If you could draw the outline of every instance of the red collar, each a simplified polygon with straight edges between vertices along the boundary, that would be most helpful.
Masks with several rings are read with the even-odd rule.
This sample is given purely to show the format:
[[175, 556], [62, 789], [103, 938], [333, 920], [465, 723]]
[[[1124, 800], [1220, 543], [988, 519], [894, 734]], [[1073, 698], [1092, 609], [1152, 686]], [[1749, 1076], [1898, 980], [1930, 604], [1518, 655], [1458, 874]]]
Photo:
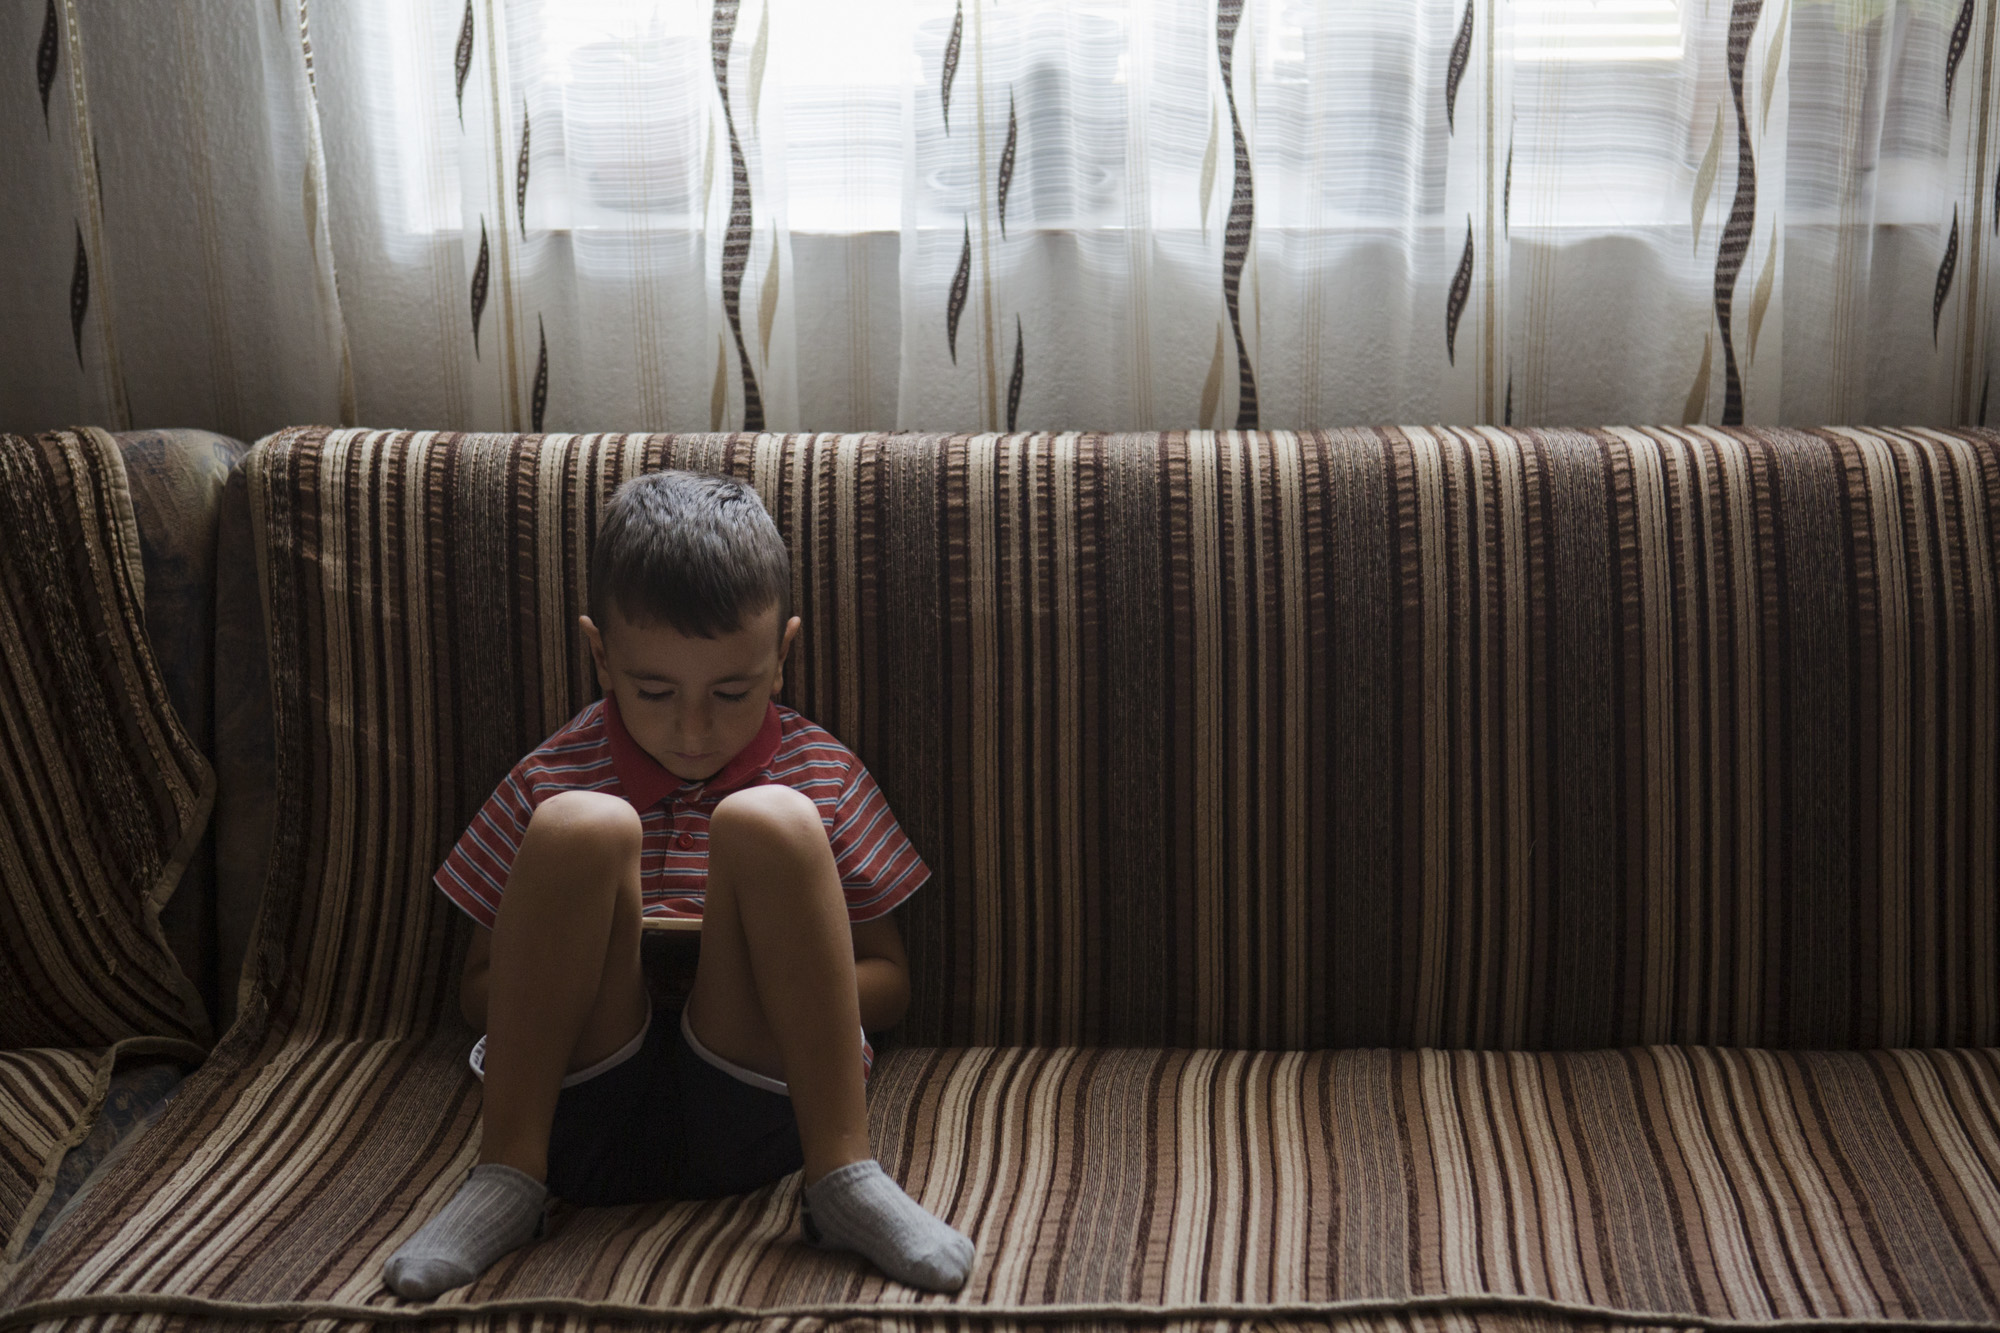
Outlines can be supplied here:
[[639, 745], [624, 725], [613, 694], [603, 697], [604, 724], [613, 768], [630, 803], [642, 812], [686, 786], [700, 787], [699, 798], [715, 798], [751, 784], [774, 757], [782, 736], [782, 724], [775, 704], [768, 703], [765, 718], [756, 736], [708, 781], [683, 780], [669, 771]]

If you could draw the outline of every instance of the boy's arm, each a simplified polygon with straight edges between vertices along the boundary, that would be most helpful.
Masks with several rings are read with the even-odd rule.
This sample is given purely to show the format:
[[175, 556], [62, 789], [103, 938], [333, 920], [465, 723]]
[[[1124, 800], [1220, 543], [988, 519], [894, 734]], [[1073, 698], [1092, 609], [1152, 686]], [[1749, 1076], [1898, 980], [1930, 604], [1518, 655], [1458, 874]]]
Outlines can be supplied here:
[[897, 1026], [907, 1010], [910, 994], [908, 963], [900, 931], [890, 914], [869, 921], [853, 924], [851, 928], [855, 953], [860, 1012], [863, 1027], [871, 1032]]
[[460, 985], [461, 1012], [469, 1026], [476, 1032], [485, 1032], [492, 931], [475, 923], [473, 929], [473, 937], [466, 955]]

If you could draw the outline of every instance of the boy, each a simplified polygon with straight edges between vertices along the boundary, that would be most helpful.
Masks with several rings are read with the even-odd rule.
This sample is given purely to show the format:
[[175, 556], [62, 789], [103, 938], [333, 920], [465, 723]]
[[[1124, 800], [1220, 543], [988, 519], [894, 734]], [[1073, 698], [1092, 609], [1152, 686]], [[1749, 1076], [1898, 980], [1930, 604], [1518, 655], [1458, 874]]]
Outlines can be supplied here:
[[[814, 1243], [858, 1251], [895, 1279], [934, 1290], [959, 1290], [975, 1257], [971, 1241], [922, 1209], [883, 1173], [869, 1151], [864, 1094], [867, 1029], [893, 1027], [908, 1005], [907, 959], [889, 912], [929, 877], [860, 761], [821, 728], [771, 701], [801, 622], [789, 614], [789, 552], [753, 490], [729, 478], [665, 471], [627, 481], [609, 503], [591, 561], [591, 614], [581, 619], [604, 695], [518, 764], [461, 837], [435, 883], [478, 923], [461, 979], [461, 1010], [483, 1037], [472, 1056], [485, 1081], [480, 1159], [453, 1199], [386, 1262], [384, 1281], [401, 1296], [424, 1299], [473, 1280], [499, 1257], [537, 1236], [549, 1193], [586, 1205], [737, 1194], [804, 1167], [803, 1230]], [[654, 1017], [640, 966], [641, 915], [699, 919], [702, 943], [694, 986], [678, 1026]]]

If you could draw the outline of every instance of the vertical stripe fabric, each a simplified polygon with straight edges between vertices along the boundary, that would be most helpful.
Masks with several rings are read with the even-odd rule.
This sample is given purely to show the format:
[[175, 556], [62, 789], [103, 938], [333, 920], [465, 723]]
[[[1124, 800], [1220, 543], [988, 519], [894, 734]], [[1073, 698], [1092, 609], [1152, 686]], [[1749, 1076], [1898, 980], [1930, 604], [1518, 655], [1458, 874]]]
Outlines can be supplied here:
[[195, 1056], [209, 1029], [201, 1001], [167, 943], [159, 920], [206, 826], [213, 794], [212, 770], [177, 718], [147, 637], [138, 535], [119, 445], [100, 430], [83, 430], [24, 437], [0, 434], [0, 1048], [99, 1047], [140, 1036], [180, 1039]]
[[275, 436], [255, 465], [274, 624], [281, 757], [278, 884], [351, 883], [382, 901], [290, 917], [284, 955], [311, 965], [287, 980], [361, 1016], [391, 988], [438, 995], [453, 919], [421, 889], [436, 860], [507, 766], [595, 694], [575, 623], [597, 512], [617, 479], [663, 465], [730, 471], [756, 484], [791, 546], [802, 635], [784, 698], [857, 749], [937, 877], [902, 912], [916, 991], [907, 1034], [920, 1043], [1551, 1049], [1670, 1043], [1859, 1048], [2000, 1042], [1995, 838], [2000, 819], [1999, 435], [1986, 431], [1502, 429], [1289, 434], [455, 437], [302, 431]]
[[48, 1198], [63, 1151], [87, 1131], [98, 1061], [91, 1052], [45, 1049], [0, 1052], [0, 1274], [13, 1259]]
[[[797, 1175], [732, 1199], [558, 1211], [551, 1233], [437, 1302], [438, 1318], [523, 1329], [594, 1328], [607, 1319], [774, 1328], [838, 1323], [917, 1330], [1211, 1326], [1491, 1330], [1770, 1327], [1805, 1318], [1843, 1329], [1990, 1327], [2000, 1317], [1999, 1066], [1991, 1049], [1800, 1053], [1679, 1046], [1596, 1052], [1247, 1051], [990, 1046], [888, 1052], [871, 1082], [871, 1136], [885, 1168], [921, 1202], [976, 1239], [980, 1257], [965, 1291], [943, 1298], [890, 1283], [858, 1260], [800, 1243]], [[232, 1045], [181, 1088], [158, 1126], [52, 1231], [1, 1295], [9, 1322], [98, 1314], [119, 1329], [178, 1313], [194, 1322], [319, 1320], [348, 1331], [410, 1310], [380, 1284], [381, 1262], [448, 1198], [477, 1156], [477, 1095], [457, 1032], [363, 1043], [296, 1040], [252, 1053]]]
[[301, 429], [266, 439], [245, 466], [269, 619], [277, 767], [273, 863], [243, 1017], [144, 1137], [0, 1290], [14, 1320], [90, 1315], [363, 1322], [400, 1305], [380, 1284], [381, 1262], [447, 1199], [477, 1155], [479, 1099], [453, 997], [465, 929], [428, 877], [506, 767], [591, 695], [575, 621], [602, 503], [622, 477], [682, 465], [749, 479], [791, 545], [803, 638], [786, 697], [860, 752], [937, 877], [903, 909], [917, 999], [870, 1087], [873, 1145], [908, 1190], [981, 1244], [973, 1282], [955, 1298], [921, 1295], [796, 1242], [796, 1177], [739, 1198], [580, 1211], [440, 1304], [445, 1315], [542, 1328], [605, 1317], [842, 1320], [1014, 1328], [1259, 1318], [1275, 1327], [1754, 1327], [1812, 1317], [1864, 1328], [2000, 1318], [2000, 1083], [1994, 1036], [1995, 544], [2000, 435], [1922, 431], [1378, 430], [1323, 434], [491, 437]]

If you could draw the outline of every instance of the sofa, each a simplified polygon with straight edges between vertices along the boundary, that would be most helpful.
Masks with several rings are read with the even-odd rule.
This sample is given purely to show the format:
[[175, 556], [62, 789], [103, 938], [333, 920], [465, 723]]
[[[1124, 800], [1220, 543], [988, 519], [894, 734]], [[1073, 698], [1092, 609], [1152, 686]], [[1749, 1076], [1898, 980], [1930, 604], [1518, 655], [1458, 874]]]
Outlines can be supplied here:
[[[0, 1327], [425, 1322], [544, 1328], [592, 1322], [911, 1329], [1249, 1326], [1285, 1329], [1973, 1328], [2000, 1322], [2000, 433], [1981, 429], [1431, 429], [1279, 433], [510, 436], [301, 428], [270, 435], [240, 458], [214, 506], [213, 869], [201, 910], [218, 1036], [164, 1105], [0, 1277]], [[428, 1306], [386, 1292], [381, 1262], [452, 1193], [476, 1154], [479, 1096], [455, 989], [468, 923], [429, 883], [440, 856], [510, 764], [596, 694], [578, 616], [597, 517], [620, 479], [660, 466], [729, 472], [753, 483], [790, 543], [801, 635], [783, 696], [861, 754], [934, 875], [899, 913], [913, 966], [910, 1016], [878, 1045], [870, 1129], [888, 1172], [980, 1246], [962, 1293], [922, 1294], [800, 1240], [796, 1176], [737, 1199], [556, 1211], [550, 1234]], [[664, 1003], [684, 989], [687, 957], [649, 936], [648, 965]]]

